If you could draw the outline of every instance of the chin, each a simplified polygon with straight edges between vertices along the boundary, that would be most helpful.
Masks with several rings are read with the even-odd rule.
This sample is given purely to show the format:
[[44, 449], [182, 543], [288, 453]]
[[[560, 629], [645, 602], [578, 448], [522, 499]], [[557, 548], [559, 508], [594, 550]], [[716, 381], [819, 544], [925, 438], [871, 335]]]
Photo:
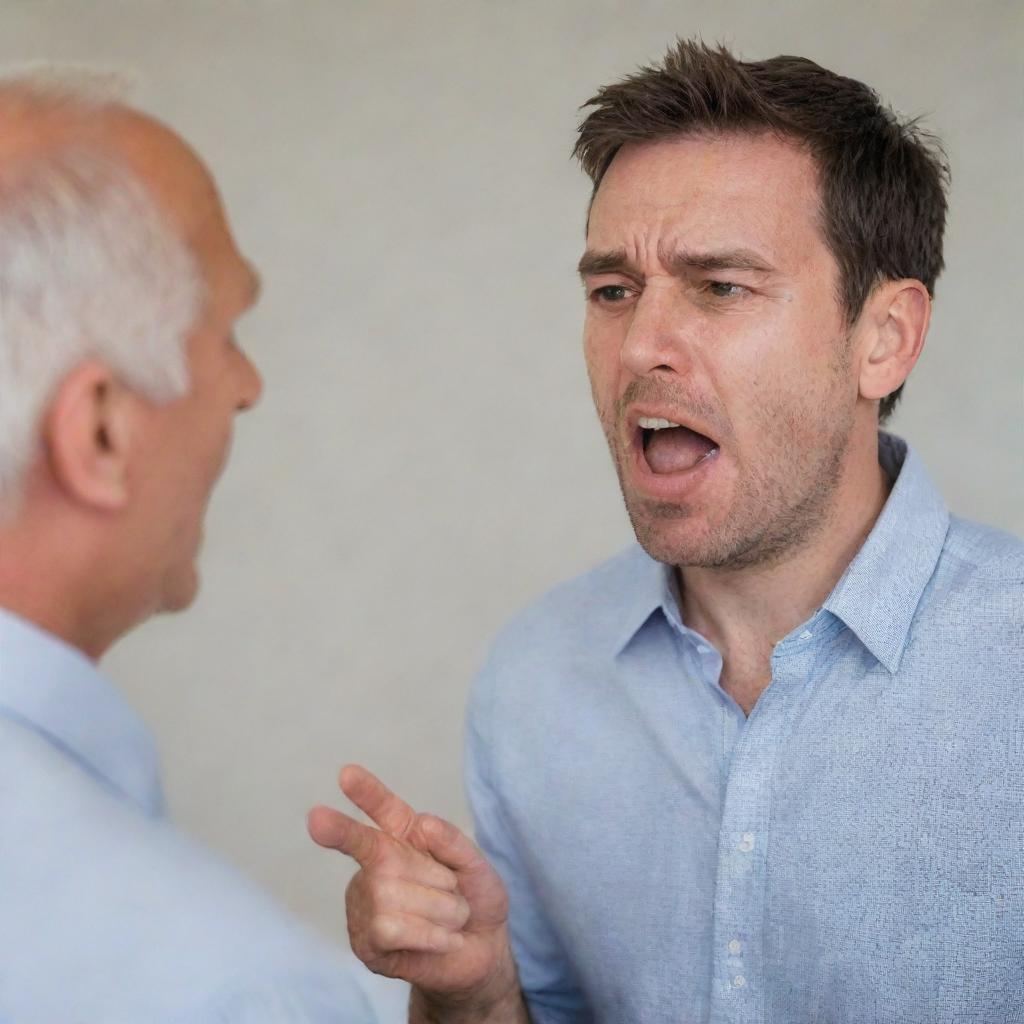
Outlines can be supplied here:
[[175, 578], [168, 580], [161, 596], [159, 608], [160, 612], [176, 612], [185, 610], [195, 602], [199, 589], [199, 576], [195, 565], [189, 567], [187, 572], [179, 574]]
[[775, 522], [768, 518], [756, 523], [734, 521], [715, 526], [696, 516], [689, 517], [678, 510], [674, 519], [668, 509], [638, 512], [630, 507], [629, 514], [638, 542], [653, 559], [672, 566], [733, 571], [770, 568], [790, 558], [814, 536], [823, 521], [819, 518]]
[[707, 564], [714, 548], [713, 538], [709, 537], [707, 524], [688, 507], [682, 506], [643, 503], [641, 507], [627, 502], [627, 510], [637, 541], [651, 557], [657, 561], [674, 566], [701, 565]]
[[766, 548], [762, 529], [752, 528], [748, 531], [740, 531], [731, 523], [712, 524], [704, 514], [686, 505], [651, 504], [645, 503], [627, 503], [627, 511], [638, 542], [653, 559], [670, 566], [734, 570], [764, 564], [772, 560], [772, 553]]

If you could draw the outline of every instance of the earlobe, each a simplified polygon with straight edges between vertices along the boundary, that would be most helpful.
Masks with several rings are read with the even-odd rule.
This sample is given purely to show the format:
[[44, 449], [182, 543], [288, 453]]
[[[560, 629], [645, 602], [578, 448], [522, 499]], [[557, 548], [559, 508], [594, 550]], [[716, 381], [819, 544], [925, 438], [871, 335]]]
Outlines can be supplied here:
[[860, 394], [864, 399], [879, 400], [895, 391], [903, 384], [922, 352], [930, 319], [931, 299], [924, 284], [912, 279], [886, 282], [876, 288], [868, 300], [869, 343], [860, 374]]
[[62, 381], [45, 417], [43, 437], [49, 468], [55, 484], [73, 501], [103, 511], [117, 511], [127, 504], [129, 496], [129, 463], [132, 435], [130, 399], [123, 387], [103, 364], [91, 361], [79, 365]]

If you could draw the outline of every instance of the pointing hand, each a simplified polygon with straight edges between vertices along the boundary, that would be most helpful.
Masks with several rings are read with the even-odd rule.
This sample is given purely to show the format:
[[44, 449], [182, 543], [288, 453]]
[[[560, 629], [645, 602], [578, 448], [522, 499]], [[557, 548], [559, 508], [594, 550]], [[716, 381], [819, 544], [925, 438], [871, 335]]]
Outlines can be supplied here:
[[516, 975], [507, 933], [508, 898], [500, 877], [472, 841], [455, 826], [435, 816], [417, 813], [362, 766], [348, 765], [341, 772], [339, 783], [346, 796], [376, 824], [376, 829], [338, 811], [320, 805], [309, 812], [308, 827], [314, 842], [353, 857], [361, 867], [347, 888], [346, 901], [349, 934], [353, 951], [375, 973], [408, 980], [431, 1004], [496, 1005], [511, 999], [520, 1004]]

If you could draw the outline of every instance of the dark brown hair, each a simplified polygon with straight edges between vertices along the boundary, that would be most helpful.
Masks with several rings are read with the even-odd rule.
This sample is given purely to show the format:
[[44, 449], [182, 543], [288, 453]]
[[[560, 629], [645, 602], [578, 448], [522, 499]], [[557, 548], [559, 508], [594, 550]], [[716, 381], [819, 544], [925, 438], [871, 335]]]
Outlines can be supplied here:
[[[913, 120], [901, 121], [866, 84], [834, 73], [803, 57], [781, 56], [762, 61], [740, 61], [723, 46], [712, 48], [700, 42], [679, 39], [661, 64], [648, 67], [600, 91], [583, 106], [593, 108], [582, 123], [573, 153], [597, 188], [620, 146], [689, 134], [771, 131], [805, 146], [816, 162], [820, 182], [822, 232], [839, 268], [842, 305], [850, 325], [857, 319], [872, 288], [881, 281], [911, 278], [921, 281], [932, 295], [943, 264], [942, 248], [949, 169], [940, 143]], [[888, 418], [903, 388], [880, 401], [880, 421]]]

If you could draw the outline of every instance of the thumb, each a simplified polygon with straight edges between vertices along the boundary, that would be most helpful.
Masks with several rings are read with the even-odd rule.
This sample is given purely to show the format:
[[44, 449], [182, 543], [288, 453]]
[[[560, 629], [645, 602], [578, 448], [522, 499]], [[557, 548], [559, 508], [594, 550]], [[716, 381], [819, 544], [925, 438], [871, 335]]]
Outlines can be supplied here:
[[456, 872], [460, 891], [470, 905], [473, 923], [490, 927], [505, 923], [508, 911], [508, 900], [505, 886], [497, 872], [473, 841], [453, 824], [434, 815], [422, 815], [420, 825], [420, 831], [429, 854]]

